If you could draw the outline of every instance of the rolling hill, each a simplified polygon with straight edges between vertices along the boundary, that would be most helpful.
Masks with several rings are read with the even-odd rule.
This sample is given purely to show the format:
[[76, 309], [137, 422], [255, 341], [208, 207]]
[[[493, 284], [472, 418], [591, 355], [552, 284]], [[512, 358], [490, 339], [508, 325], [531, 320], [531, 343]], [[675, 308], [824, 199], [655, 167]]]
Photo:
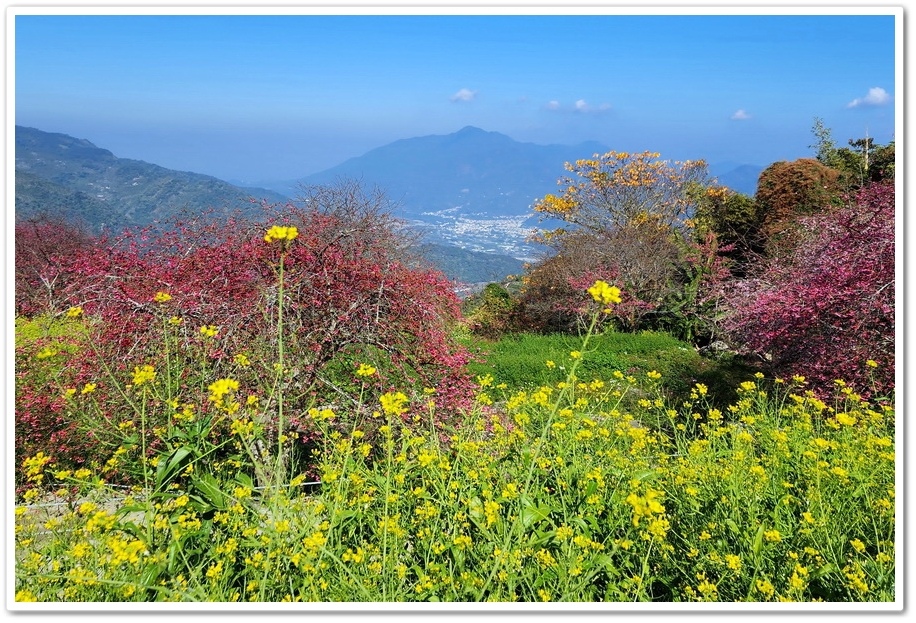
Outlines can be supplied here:
[[37, 213], [44, 212], [81, 220], [93, 230], [114, 229], [165, 219], [182, 211], [196, 213], [211, 209], [222, 212], [238, 210], [253, 211], [252, 199], [279, 203], [288, 199], [282, 195], [266, 189], [237, 187], [213, 177], [195, 173], [175, 171], [142, 161], [120, 158], [88, 141], [57, 133], [50, 133], [17, 125], [15, 129], [16, 203], [17, 218], [24, 218]]

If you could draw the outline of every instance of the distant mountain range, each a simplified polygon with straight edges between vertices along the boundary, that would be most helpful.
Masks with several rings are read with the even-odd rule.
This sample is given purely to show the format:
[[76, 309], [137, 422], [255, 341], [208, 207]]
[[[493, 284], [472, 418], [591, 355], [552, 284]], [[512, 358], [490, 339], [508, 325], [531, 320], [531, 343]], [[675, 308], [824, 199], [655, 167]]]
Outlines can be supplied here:
[[[610, 151], [609, 147], [597, 142], [586, 142], [575, 145], [540, 145], [516, 141], [505, 135], [468, 126], [452, 134], [424, 136], [400, 140], [380, 147], [321, 172], [294, 180], [264, 181], [260, 185], [293, 197], [304, 186], [329, 184], [341, 179], [357, 179], [370, 186], [378, 186], [398, 205], [397, 213], [426, 234], [428, 241], [456, 245], [479, 251], [497, 252], [528, 260], [536, 258], [544, 249], [527, 241], [534, 228], [556, 228], [560, 223], [541, 221], [531, 208], [535, 200], [557, 190], [557, 180], [566, 174], [564, 163]], [[725, 163], [708, 167], [719, 182], [739, 192], [754, 195], [758, 175], [764, 167]]]
[[[88, 141], [57, 133], [48, 133], [32, 128], [16, 126], [15, 212], [18, 220], [45, 214], [80, 223], [95, 232], [107, 231], [118, 232], [125, 228], [145, 225], [157, 220], [165, 220], [180, 213], [200, 213], [211, 209], [221, 212], [239, 211], [255, 216], [260, 214], [252, 200], [285, 203], [290, 201], [289, 197], [270, 189], [239, 187], [210, 176], [171, 170], [146, 162], [120, 158]], [[522, 261], [504, 254], [475, 252], [446, 244], [425, 243], [418, 248], [418, 253], [452, 280], [466, 284], [501, 280], [507, 275], [521, 273]]]
[[[253, 200], [281, 203], [296, 199], [304, 187], [355, 179], [368, 188], [378, 187], [391, 200], [393, 213], [424, 234], [422, 250], [426, 257], [451, 278], [465, 282], [490, 281], [521, 271], [522, 262], [535, 259], [545, 251], [529, 240], [536, 227], [555, 228], [555, 223], [541, 223], [530, 207], [535, 200], [557, 190], [557, 180], [565, 174], [564, 163], [611, 150], [597, 141], [570, 145], [541, 145], [519, 142], [505, 135], [469, 126], [451, 134], [425, 136], [395, 141], [321, 172], [293, 180], [261, 182], [258, 187], [241, 187], [207, 175], [171, 170], [142, 161], [120, 158], [88, 141], [16, 125], [16, 213], [18, 219], [43, 212], [80, 220], [95, 230], [114, 230], [165, 220], [181, 212], [199, 213], [203, 211], [259, 213]], [[709, 167], [720, 183], [752, 196], [762, 167], [725, 163]]]
[[78, 218], [94, 230], [106, 228], [116, 231], [128, 226], [143, 225], [172, 216], [181, 211], [200, 212], [209, 209], [228, 212], [236, 210], [253, 211], [252, 199], [276, 202], [288, 200], [283, 195], [267, 189], [237, 187], [211, 176], [171, 170], [142, 161], [120, 158], [88, 141], [57, 133], [50, 133], [22, 126], [15, 127], [16, 205], [17, 217], [22, 218], [41, 211], [57, 212], [71, 218]]
[[709, 171], [712, 176], [715, 177], [718, 183], [735, 191], [741, 193], [751, 196], [755, 196], [758, 179], [765, 167], [755, 165], [745, 164], [738, 165], [730, 163], [717, 163], [709, 165]]
[[266, 187], [293, 196], [300, 185], [324, 185], [341, 178], [358, 179], [383, 189], [390, 198], [398, 203], [404, 216], [419, 217], [444, 210], [458, 208], [461, 213], [494, 216], [525, 214], [535, 199], [555, 190], [558, 177], [563, 174], [563, 162], [590, 156], [607, 148], [595, 142], [583, 143], [574, 146], [533, 144], [518, 142], [505, 135], [468, 126], [452, 134], [426, 136], [395, 141], [321, 172], [294, 180], [263, 183]]
[[[565, 174], [564, 163], [610, 151], [610, 147], [593, 141], [570, 145], [541, 145], [516, 141], [505, 135], [467, 126], [453, 134], [424, 136], [395, 141], [318, 173], [293, 180], [259, 182], [263, 186], [292, 197], [301, 186], [328, 184], [340, 178], [359, 179], [384, 189], [390, 198], [401, 203], [401, 209], [406, 216], [422, 216], [429, 213], [458, 208], [462, 213], [495, 216], [525, 213], [534, 200], [557, 190], [557, 179]], [[710, 172], [719, 182], [739, 192], [754, 195], [757, 177], [764, 167], [729, 163], [709, 165]]]

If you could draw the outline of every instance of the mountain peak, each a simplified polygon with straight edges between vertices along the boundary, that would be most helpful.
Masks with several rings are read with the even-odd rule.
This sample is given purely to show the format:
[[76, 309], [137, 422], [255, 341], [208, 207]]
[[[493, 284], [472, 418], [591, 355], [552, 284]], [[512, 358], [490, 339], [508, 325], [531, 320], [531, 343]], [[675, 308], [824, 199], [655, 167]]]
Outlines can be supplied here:
[[489, 133], [477, 127], [471, 125], [467, 125], [457, 132], [455, 133], [460, 135], [479, 134], [484, 134]]

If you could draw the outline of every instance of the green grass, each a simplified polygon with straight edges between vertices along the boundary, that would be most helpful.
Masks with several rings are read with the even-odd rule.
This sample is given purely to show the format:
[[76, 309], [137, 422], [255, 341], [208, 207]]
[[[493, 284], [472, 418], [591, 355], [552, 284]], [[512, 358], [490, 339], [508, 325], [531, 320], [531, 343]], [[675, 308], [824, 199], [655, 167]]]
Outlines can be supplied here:
[[[665, 390], [672, 399], [685, 397], [696, 382], [709, 386], [713, 400], [726, 404], [735, 397], [735, 386], [752, 376], [757, 370], [730, 355], [716, 360], [701, 356], [695, 348], [664, 333], [648, 331], [634, 334], [611, 332], [591, 337], [588, 350], [582, 353], [581, 375], [610, 382], [615, 371], [642, 378], [653, 369], [662, 375]], [[509, 334], [496, 341], [465, 336], [461, 339], [479, 359], [468, 367], [477, 376], [491, 375], [512, 390], [529, 389], [564, 379], [571, 363], [570, 353], [581, 348], [581, 337], [563, 334], [541, 335], [543, 334]]]

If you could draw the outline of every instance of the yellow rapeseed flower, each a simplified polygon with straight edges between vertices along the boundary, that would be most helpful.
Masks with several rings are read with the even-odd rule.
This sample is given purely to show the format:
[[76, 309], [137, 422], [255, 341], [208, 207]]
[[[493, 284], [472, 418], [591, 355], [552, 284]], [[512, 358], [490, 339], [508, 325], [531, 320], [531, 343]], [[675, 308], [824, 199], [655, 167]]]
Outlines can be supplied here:
[[66, 316], [69, 318], [79, 318], [83, 313], [83, 308], [80, 306], [74, 306], [67, 309]]
[[149, 365], [135, 367], [133, 382], [133, 386], [140, 386], [146, 383], [150, 383], [155, 379], [156, 373], [154, 367]]
[[598, 280], [587, 290], [595, 301], [607, 306], [613, 303], [621, 303], [621, 292], [619, 288], [610, 285], [606, 282], [602, 280]]
[[368, 377], [374, 375], [377, 371], [375, 367], [364, 363], [360, 363], [355, 375], [362, 377]]
[[764, 532], [764, 539], [769, 542], [780, 542], [782, 539], [781, 533], [778, 530], [774, 529], [772, 530], [768, 530]]
[[848, 426], [853, 426], [858, 421], [855, 417], [847, 413], [843, 412], [836, 415], [836, 419], [840, 424]]
[[466, 535], [459, 535], [453, 540], [453, 544], [457, 546], [462, 549], [469, 548], [472, 544], [472, 540], [470, 536]]
[[309, 409], [308, 414], [310, 418], [322, 421], [332, 419], [335, 415], [332, 409], [328, 408], [319, 409], [314, 407]]
[[44, 453], [40, 451], [33, 456], [23, 460], [22, 466], [26, 471], [26, 475], [30, 480], [41, 473], [45, 465], [51, 461], [51, 457], [44, 454]]
[[406, 405], [408, 401], [408, 397], [401, 392], [388, 392], [380, 397], [380, 401], [383, 411], [389, 415], [400, 415], [407, 411]]
[[278, 226], [276, 225], [269, 228], [264, 238], [266, 243], [280, 242], [284, 243], [288, 241], [291, 241], [298, 237], [298, 229], [294, 226]]
[[153, 297], [154, 302], [159, 303], [164, 303], [169, 301], [173, 298], [168, 292], [158, 291]]
[[216, 381], [209, 385], [208, 389], [210, 393], [209, 398], [210, 401], [218, 405], [222, 404], [224, 397], [231, 392], [237, 391], [239, 389], [239, 385], [238, 381], [233, 379], [223, 378]]
[[49, 346], [44, 348], [35, 355], [35, 358], [40, 360], [52, 357], [58, 354], [58, 351]]

